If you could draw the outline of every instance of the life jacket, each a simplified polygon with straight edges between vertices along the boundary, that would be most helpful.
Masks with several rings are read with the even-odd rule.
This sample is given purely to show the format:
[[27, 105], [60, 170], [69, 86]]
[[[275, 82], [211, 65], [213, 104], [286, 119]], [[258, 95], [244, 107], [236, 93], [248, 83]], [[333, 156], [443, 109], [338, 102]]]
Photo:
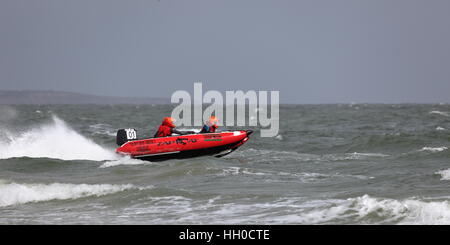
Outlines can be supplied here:
[[202, 129], [200, 133], [214, 133], [218, 127], [218, 126], [214, 124], [210, 126], [209, 126], [206, 124], [205, 124]]
[[164, 120], [158, 129], [158, 130], [154, 136], [155, 137], [162, 137], [171, 136], [172, 134], [172, 129], [176, 127], [175, 126], [172, 122], [168, 120]]
[[214, 124], [209, 127], [209, 132], [214, 133], [218, 127], [216, 124]]
[[208, 123], [207, 122], [207, 126], [209, 126], [209, 130], [207, 130], [211, 133], [214, 133], [218, 127], [217, 123], [218, 123], [219, 120], [214, 116], [211, 116]]

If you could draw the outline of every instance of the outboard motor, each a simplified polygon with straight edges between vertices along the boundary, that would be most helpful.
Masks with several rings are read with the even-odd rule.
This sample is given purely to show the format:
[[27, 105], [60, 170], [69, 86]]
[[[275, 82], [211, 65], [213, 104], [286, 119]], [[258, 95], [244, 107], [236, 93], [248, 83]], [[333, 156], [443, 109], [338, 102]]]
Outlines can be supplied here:
[[127, 142], [130, 141], [137, 140], [137, 131], [134, 129], [121, 129], [117, 131], [116, 140], [117, 145], [121, 146]]

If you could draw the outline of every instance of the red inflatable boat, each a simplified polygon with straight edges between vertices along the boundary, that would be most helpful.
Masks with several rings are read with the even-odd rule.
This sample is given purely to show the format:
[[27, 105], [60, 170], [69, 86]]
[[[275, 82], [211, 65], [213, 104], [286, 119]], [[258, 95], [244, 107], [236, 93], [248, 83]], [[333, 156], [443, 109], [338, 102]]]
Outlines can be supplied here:
[[120, 147], [116, 149], [117, 153], [131, 156], [131, 157], [143, 160], [156, 161], [171, 159], [176, 159], [187, 158], [206, 155], [212, 155], [216, 157], [221, 157], [230, 153], [246, 142], [252, 132], [251, 130], [229, 131], [214, 133], [193, 134], [144, 139], [138, 140], [136, 130], [134, 129], [122, 129], [117, 132], [116, 142]]

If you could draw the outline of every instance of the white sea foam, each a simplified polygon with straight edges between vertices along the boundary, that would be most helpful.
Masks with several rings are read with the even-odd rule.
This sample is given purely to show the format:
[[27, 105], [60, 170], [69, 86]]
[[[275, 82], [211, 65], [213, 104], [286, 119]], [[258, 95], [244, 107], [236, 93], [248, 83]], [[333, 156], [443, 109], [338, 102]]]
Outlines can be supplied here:
[[428, 113], [433, 114], [435, 114], [444, 116], [449, 117], [450, 116], [448, 112], [435, 111], [431, 111]]
[[7, 140], [0, 143], [0, 159], [4, 159], [18, 157], [47, 158], [53, 158], [65, 160], [92, 160], [96, 161], [107, 160], [114, 160], [119, 157], [111, 150], [105, 148], [86, 138], [72, 129], [63, 121], [54, 115], [51, 123], [44, 125], [38, 126], [30, 130], [20, 133], [15, 133], [7, 132]]
[[259, 171], [255, 171], [251, 169], [247, 168], [233, 167], [222, 168], [222, 173], [217, 174], [220, 176], [237, 175], [267, 175], [270, 173], [266, 173]]
[[134, 186], [129, 184], [125, 185], [97, 184], [66, 184], [62, 183], [42, 184], [28, 184], [10, 183], [0, 182], [0, 207], [35, 202], [54, 200], [75, 199], [90, 196], [101, 196], [134, 188]]
[[398, 224], [450, 224], [450, 206], [448, 201], [439, 201], [429, 202], [413, 199], [398, 200], [374, 198], [367, 195], [353, 199], [349, 199], [349, 201], [353, 202], [356, 210], [358, 210], [358, 216], [363, 217], [375, 214], [382, 218], [390, 218], [390, 220], [399, 220]]
[[[259, 209], [264, 212], [257, 212], [258, 207], [249, 207], [241, 206], [240, 208], [250, 214], [247, 218], [253, 215], [255, 219], [262, 223], [281, 224], [321, 224], [334, 223], [337, 221], [352, 220], [352, 223], [365, 224], [385, 224], [389, 223], [396, 224], [450, 224], [450, 206], [448, 201], [435, 201], [429, 202], [413, 199], [398, 200], [385, 198], [375, 198], [368, 195], [344, 200], [320, 200], [303, 203], [298, 200], [291, 202], [287, 200], [273, 203], [269, 203]], [[270, 211], [277, 207], [283, 207], [284, 214], [271, 215]], [[239, 220], [243, 223], [252, 221]], [[239, 210], [232, 207], [230, 210]], [[257, 213], [262, 213], [258, 217]]]
[[441, 180], [450, 180], [450, 169], [446, 169], [448, 170], [441, 170], [435, 173], [441, 175]]
[[283, 140], [283, 136], [280, 134], [279, 134], [274, 138], [281, 141]]
[[414, 198], [403, 199], [399, 200], [387, 198], [378, 198], [367, 195], [346, 199], [321, 199], [308, 201], [301, 197], [287, 197], [261, 202], [255, 202], [254, 197], [246, 197], [238, 200], [220, 196], [216, 196], [206, 200], [197, 200], [181, 196], [150, 197], [146, 204], [137, 204], [120, 211], [128, 219], [133, 216], [138, 217], [147, 223], [150, 221], [157, 224], [175, 224], [180, 223], [191, 224], [225, 224], [229, 223], [244, 224], [334, 224], [338, 223], [347, 224], [450, 224], [450, 206], [448, 201], [421, 200]]
[[144, 161], [137, 159], [130, 158], [129, 156], [125, 156], [117, 160], [107, 161], [103, 163], [100, 167], [100, 168], [104, 168], [117, 166], [122, 165], [139, 165], [152, 164], [148, 161]]
[[339, 220], [352, 220], [352, 223], [367, 224], [450, 224], [450, 206], [448, 201], [434, 201], [430, 202], [414, 199], [410, 199], [398, 200], [386, 198], [375, 198], [368, 195], [363, 195], [362, 197], [350, 198], [346, 200], [334, 200], [327, 204], [321, 204], [311, 210], [307, 209], [300, 213], [287, 215], [289, 219], [283, 216], [275, 218], [276, 223], [283, 223], [283, 220], [287, 220], [291, 223], [304, 223], [308, 224], [333, 223]]
[[379, 153], [363, 153], [353, 152], [355, 153], [350, 153], [351, 156], [355, 156], [370, 157], [385, 157], [390, 156], [385, 154]]
[[424, 147], [420, 150], [418, 151], [425, 151], [433, 153], [440, 152], [444, 151], [448, 149], [448, 147], [443, 146], [441, 147]]

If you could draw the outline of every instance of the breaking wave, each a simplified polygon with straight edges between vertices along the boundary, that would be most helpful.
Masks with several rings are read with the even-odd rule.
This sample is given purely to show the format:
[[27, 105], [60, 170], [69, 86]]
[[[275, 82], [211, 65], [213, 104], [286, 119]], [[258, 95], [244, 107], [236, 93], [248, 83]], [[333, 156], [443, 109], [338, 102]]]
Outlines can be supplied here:
[[[450, 224], [450, 204], [446, 201], [425, 201], [412, 198], [410, 199], [398, 200], [386, 198], [377, 198], [365, 195], [354, 198], [344, 199], [311, 200], [307, 201], [300, 197], [284, 198], [262, 203], [248, 203], [248, 199], [235, 202], [228, 202], [226, 198], [219, 196], [206, 200], [200, 201], [181, 196], [151, 197], [149, 201], [153, 205], [138, 205], [121, 211], [129, 217], [138, 215], [158, 224], [175, 224], [179, 223], [188, 224], [227, 224], [231, 223], [246, 224], [257, 224], [261, 223], [268, 224], [333, 224], [337, 222], [353, 224], [406, 224], [410, 225], [423, 224]], [[159, 219], [154, 215], [161, 212], [171, 213], [172, 215], [163, 219]]]
[[339, 220], [352, 220], [351, 223], [366, 224], [406, 224], [410, 225], [423, 224], [431, 225], [440, 224], [450, 224], [450, 204], [446, 201], [425, 201], [413, 199], [397, 200], [386, 198], [375, 198], [368, 195], [364, 195], [356, 198], [350, 198], [346, 200], [335, 200], [313, 201], [301, 204], [289, 203], [288, 201], [285, 206], [288, 208], [287, 214], [274, 217], [265, 218], [265, 222], [280, 224], [332, 224]]
[[30, 184], [8, 183], [0, 183], [0, 207], [35, 202], [54, 200], [74, 199], [91, 196], [101, 196], [135, 188], [137, 188], [130, 184], [124, 185], [98, 184], [66, 184], [62, 183], [42, 184]]
[[433, 153], [440, 152], [444, 151], [448, 149], [448, 147], [443, 146], [441, 147], [424, 147], [420, 150], [418, 151], [424, 151]]
[[450, 180], [450, 169], [446, 169], [448, 170], [441, 170], [435, 173], [441, 175], [441, 180]]
[[339, 205], [324, 210], [329, 211], [334, 210], [336, 214], [334, 218], [339, 218], [336, 216], [353, 216], [362, 223], [375, 223], [382, 224], [386, 223], [407, 224], [450, 224], [450, 206], [448, 201], [431, 201], [431, 202], [413, 199], [397, 200], [385, 198], [376, 198], [365, 195], [361, 197], [347, 199], [347, 201]]
[[117, 159], [116, 154], [111, 150], [105, 148], [86, 138], [71, 128], [62, 120], [53, 115], [51, 123], [39, 126], [27, 131], [20, 133], [16, 133], [6, 132], [6, 141], [0, 142], [0, 159], [4, 159], [20, 157], [43, 158], [54, 158], [64, 160], [91, 160], [96, 161]]
[[443, 115], [441, 116], [449, 117], [450, 116], [448, 112], [435, 111], [431, 111], [428, 113], [432, 114]]

